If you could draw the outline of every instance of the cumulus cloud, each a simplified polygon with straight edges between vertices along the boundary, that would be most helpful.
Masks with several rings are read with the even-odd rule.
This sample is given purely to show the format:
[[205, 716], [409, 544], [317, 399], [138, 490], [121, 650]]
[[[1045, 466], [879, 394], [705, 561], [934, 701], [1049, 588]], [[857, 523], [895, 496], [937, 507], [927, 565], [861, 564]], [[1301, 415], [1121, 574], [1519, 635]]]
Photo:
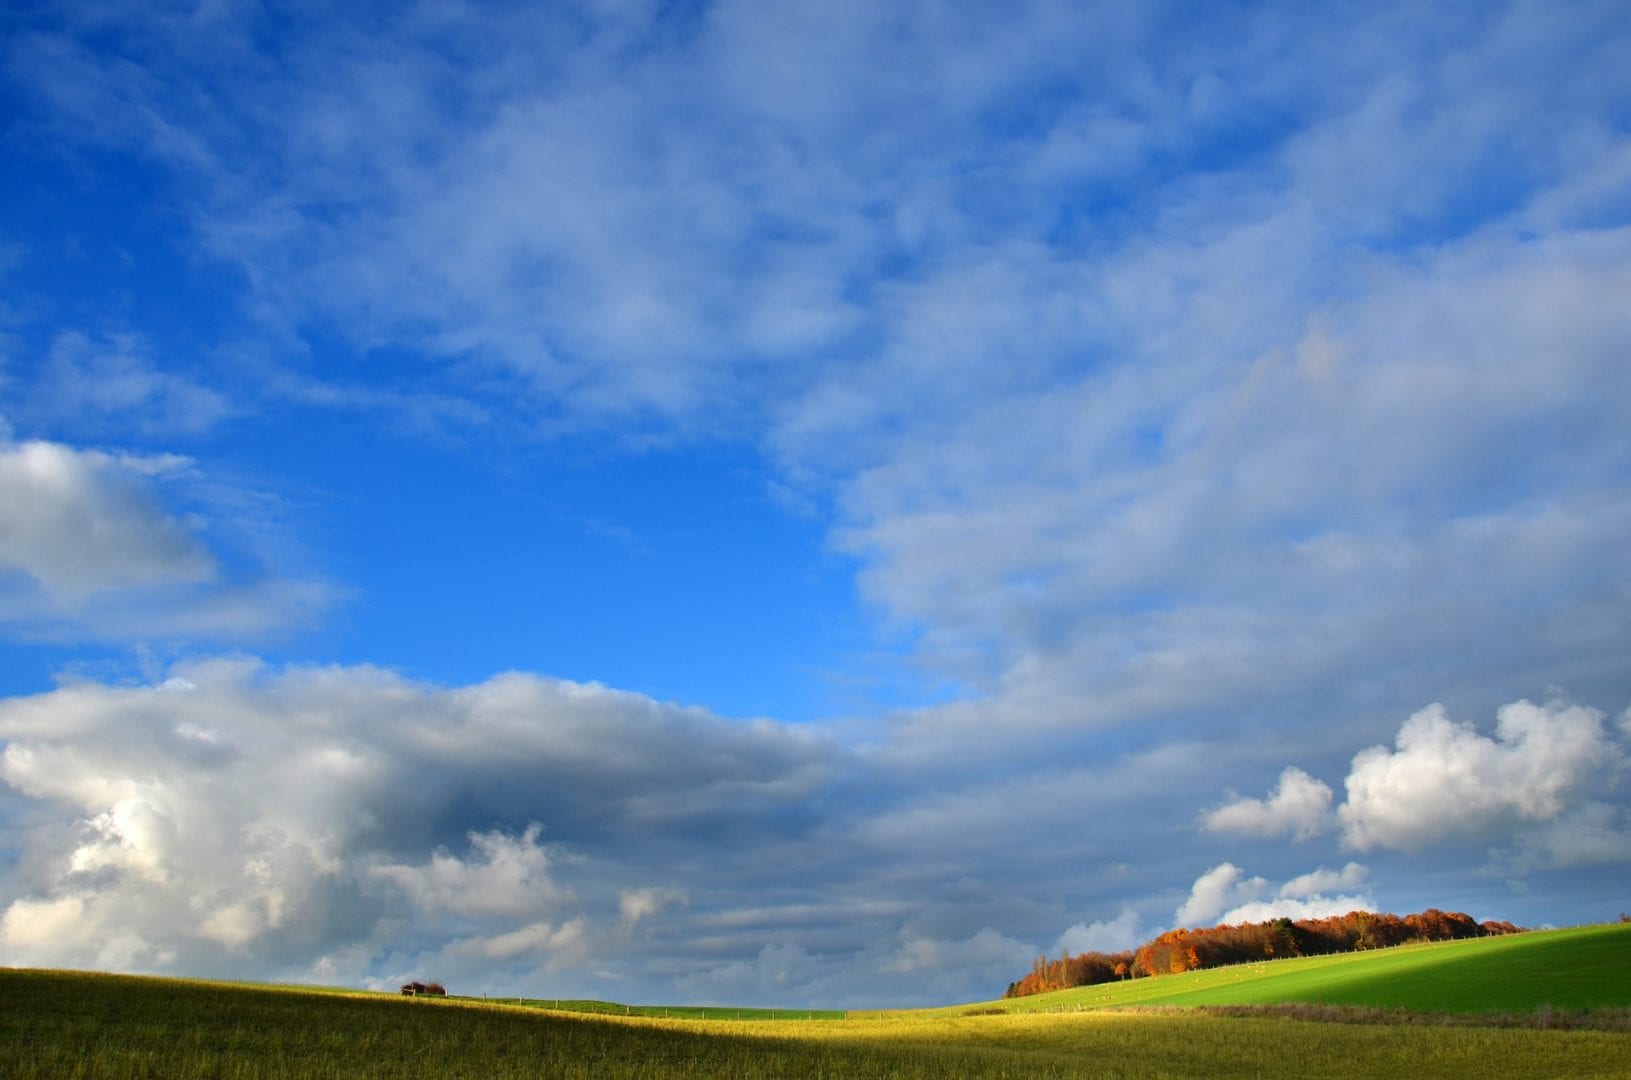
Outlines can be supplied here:
[[1224, 862], [1203, 873], [1193, 884], [1189, 897], [1176, 911], [1175, 918], [1180, 926], [1210, 925], [1228, 907], [1254, 898], [1270, 887], [1269, 883], [1261, 877], [1246, 878], [1243, 871], [1232, 863]]
[[1366, 868], [1351, 862], [1337, 872], [1323, 867], [1291, 879], [1277, 889], [1262, 877], [1247, 878], [1242, 870], [1227, 861], [1202, 874], [1194, 883], [1189, 899], [1175, 913], [1178, 926], [1203, 926], [1265, 921], [1283, 917], [1297, 919], [1322, 917], [1357, 910], [1378, 910], [1371, 897], [1361, 894], [1325, 895], [1327, 889], [1359, 887], [1367, 876]]
[[436, 850], [425, 865], [384, 864], [370, 868], [372, 876], [400, 888], [420, 911], [432, 915], [444, 912], [464, 916], [498, 916], [519, 917], [553, 909], [571, 895], [554, 881], [551, 872], [552, 853], [538, 842], [542, 826], [533, 822], [521, 836], [509, 837], [500, 832], [470, 833], [471, 857], [464, 860], [443, 849]]
[[[1483, 871], [1515, 878], [1532, 871], [1611, 864], [1631, 859], [1631, 824], [1616, 791], [1627, 757], [1622, 724], [1610, 725], [1602, 711], [1558, 698], [1541, 705], [1523, 699], [1498, 708], [1494, 734], [1482, 735], [1471, 723], [1454, 721], [1442, 704], [1433, 704], [1409, 716], [1400, 727], [1393, 747], [1373, 746], [1354, 755], [1345, 783], [1347, 798], [1336, 810], [1343, 846], [1362, 851], [1386, 847], [1411, 854], [1470, 839], [1487, 841], [1489, 860]], [[1362, 868], [1351, 862], [1340, 872], [1322, 870], [1288, 883], [1280, 895], [1290, 897], [1356, 887], [1363, 881]], [[1241, 800], [1207, 816], [1209, 828], [1244, 807], [1246, 821], [1266, 820], [1271, 801]]]
[[164, 966], [175, 961], [175, 951], [153, 944], [119, 918], [117, 909], [103, 904], [93, 904], [83, 896], [70, 894], [48, 899], [19, 899], [8, 905], [0, 919], [0, 939], [13, 963], [43, 967], [74, 966], [97, 970], [141, 970]]
[[591, 955], [587, 919], [581, 915], [558, 925], [542, 922], [529, 924], [514, 930], [486, 936], [461, 937], [451, 942], [444, 951], [450, 956], [472, 956], [487, 960], [511, 962], [521, 958], [543, 959], [546, 971], [584, 962]]
[[1338, 810], [1345, 844], [1363, 851], [1378, 846], [1414, 851], [1453, 837], [1484, 834], [1503, 826], [1556, 820], [1595, 773], [1624, 754], [1610, 737], [1601, 711], [1559, 700], [1538, 706], [1524, 699], [1499, 708], [1494, 738], [1479, 734], [1471, 724], [1454, 722], [1442, 705], [1431, 705], [1410, 716], [1399, 730], [1393, 749], [1377, 745], [1355, 755], [1346, 783], [1347, 799]]
[[1355, 888], [1363, 884], [1368, 875], [1368, 869], [1355, 862], [1349, 862], [1339, 870], [1331, 870], [1323, 867], [1292, 879], [1281, 886], [1279, 893], [1280, 897], [1298, 898], [1341, 888]]
[[1290, 833], [1298, 840], [1307, 839], [1330, 826], [1329, 814], [1332, 792], [1329, 786], [1296, 767], [1287, 767], [1281, 774], [1278, 784], [1266, 800], [1244, 797], [1209, 812], [1203, 822], [1209, 831], [1268, 836]]
[[1331, 896], [1317, 895], [1302, 897], [1276, 896], [1270, 899], [1247, 902], [1225, 912], [1219, 917], [1218, 922], [1225, 924], [1253, 923], [1285, 918], [1296, 920], [1321, 918], [1356, 911], [1373, 911], [1377, 909], [1375, 901], [1365, 894]]
[[1089, 952], [1115, 952], [1134, 947], [1142, 942], [1141, 922], [1137, 912], [1130, 908], [1123, 908], [1115, 919], [1074, 924], [1060, 935], [1055, 947], [1056, 951], [1073, 954]]
[[[636, 884], [650, 870], [625, 862], [647, 837], [654, 845], [692, 853], [711, 843], [731, 850], [732, 817], [767, 819], [819, 790], [837, 751], [814, 735], [765, 723], [740, 724], [603, 688], [513, 675], [446, 691], [369, 668], [268, 670], [251, 661], [209, 661], [180, 668], [159, 688], [116, 688], [81, 682], [43, 695], [0, 701], [0, 778], [45, 823], [11, 841], [25, 851], [27, 871], [6, 902], [1, 945], [22, 963], [85, 965], [118, 958], [122, 967], [218, 970], [226, 955], [257, 963], [314, 964], [340, 947], [371, 944], [378, 965], [403, 951], [557, 967], [587, 957], [598, 932], [684, 901], [681, 893]], [[584, 857], [577, 848], [604, 850], [608, 837], [622, 837], [610, 862]]]

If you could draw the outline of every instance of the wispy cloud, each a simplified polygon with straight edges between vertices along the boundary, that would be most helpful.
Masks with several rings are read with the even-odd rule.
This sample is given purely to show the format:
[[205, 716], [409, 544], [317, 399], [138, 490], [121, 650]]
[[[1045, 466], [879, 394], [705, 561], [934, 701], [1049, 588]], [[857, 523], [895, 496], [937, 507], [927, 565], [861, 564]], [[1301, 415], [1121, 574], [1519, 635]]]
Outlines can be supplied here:
[[155, 362], [141, 338], [128, 334], [98, 341], [78, 332], [64, 332], [52, 342], [48, 359], [32, 381], [29, 417], [33, 422], [85, 436], [112, 431], [121, 435], [132, 431], [152, 437], [196, 436], [208, 430], [239, 411], [225, 395]]

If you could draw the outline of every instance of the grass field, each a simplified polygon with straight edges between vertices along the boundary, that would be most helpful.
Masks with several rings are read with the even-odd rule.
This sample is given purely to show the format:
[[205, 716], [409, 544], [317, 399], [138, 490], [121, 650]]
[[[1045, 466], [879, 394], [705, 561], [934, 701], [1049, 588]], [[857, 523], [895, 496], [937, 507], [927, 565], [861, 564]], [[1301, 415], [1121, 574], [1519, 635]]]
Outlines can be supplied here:
[[[1369, 1014], [1364, 1023], [1318, 1023], [1286, 1016], [1218, 1016], [1194, 1009], [1139, 1012], [1088, 1009], [1081, 990], [1000, 1005], [1069, 1008], [1070, 1012], [1000, 1011], [995, 1003], [978, 1016], [929, 1011], [837, 1020], [765, 1019], [766, 1010], [743, 1010], [740, 1022], [610, 1015], [603, 1011], [631, 1008], [603, 1002], [564, 1002], [599, 1014], [458, 999], [407, 999], [392, 995], [79, 973], [0, 969], [0, 1076], [219, 1078], [387, 1076], [621, 1078], [971, 1077], [1219, 1078], [1458, 1077], [1631, 1077], [1631, 1032], [1491, 1026], [1422, 1025], [1388, 1014]], [[1494, 1000], [1509, 1011], [1526, 979], [1549, 979], [1559, 963], [1571, 963], [1576, 1005], [1631, 1005], [1631, 974], [1624, 951], [1631, 927], [1567, 931], [1496, 940], [1501, 949], [1439, 946], [1393, 950], [1356, 958], [1292, 961], [1119, 984], [1118, 992], [1162, 991], [1104, 1004], [1146, 1004], [1185, 997], [1214, 1003], [1286, 1000], [1271, 985], [1314, 1001], [1369, 999], [1368, 1004], [1390, 1004], [1389, 994], [1472, 1011]]]
[[783, 1009], [712, 1006], [633, 1005], [592, 999], [491, 999], [455, 998], [459, 1000], [497, 1004], [511, 1004], [521, 1007], [554, 1011], [615, 1016], [664, 1019], [760, 1021], [767, 1020], [842, 1020], [848, 1015], [842, 1010]]
[[1271, 961], [1087, 987], [1041, 995], [931, 1011], [937, 1015], [953, 1015], [997, 1009], [1013, 1012], [1154, 1005], [1241, 1005], [1279, 1003], [1341, 1004], [1435, 1012], [1485, 1012], [1528, 1013], [1545, 1006], [1569, 1010], [1631, 1007], [1631, 924], [1607, 925], [1459, 941], [1404, 946], [1371, 952]]

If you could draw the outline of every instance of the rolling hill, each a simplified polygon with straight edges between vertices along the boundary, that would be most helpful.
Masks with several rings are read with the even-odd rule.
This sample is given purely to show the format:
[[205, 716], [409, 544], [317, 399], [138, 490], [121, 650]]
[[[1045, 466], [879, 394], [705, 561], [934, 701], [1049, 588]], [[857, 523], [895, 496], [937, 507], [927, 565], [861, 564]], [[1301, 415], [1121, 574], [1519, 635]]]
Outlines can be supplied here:
[[948, 1015], [978, 1011], [1028, 1012], [1144, 1005], [1246, 1005], [1296, 1003], [1335, 1004], [1456, 1013], [1526, 1013], [1545, 1006], [1560, 1009], [1631, 1008], [1631, 925], [1624, 923], [1425, 944], [1327, 956], [1273, 960], [1165, 976], [1089, 986], [1026, 997], [930, 1011]]

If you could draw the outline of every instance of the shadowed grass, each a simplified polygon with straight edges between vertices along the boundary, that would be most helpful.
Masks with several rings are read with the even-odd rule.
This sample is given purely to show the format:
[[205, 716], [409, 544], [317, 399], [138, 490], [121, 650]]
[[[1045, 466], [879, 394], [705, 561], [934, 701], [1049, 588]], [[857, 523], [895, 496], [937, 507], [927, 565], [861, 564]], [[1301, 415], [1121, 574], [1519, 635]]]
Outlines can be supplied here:
[[496, 999], [458, 998], [465, 1001], [510, 1004], [521, 1007], [554, 1011], [628, 1017], [638, 1017], [662, 1019], [721, 1020], [834, 1020], [846, 1018], [843, 1010], [783, 1009], [718, 1006], [679, 1006], [633, 1005], [593, 999], [551, 999], [505, 998]]
[[[1631, 1009], [1557, 1010], [1544, 1005], [1529, 1013], [1430, 1013], [1407, 1009], [1344, 1005], [1291, 1003], [1274, 1005], [1206, 1005], [1187, 1007], [1198, 1013], [1209, 1016], [1304, 1020], [1327, 1023], [1361, 1023], [1395, 1025], [1461, 1026], [1604, 1031], [1631, 1034]], [[1180, 1011], [1186, 1007], [1155, 1005], [1129, 1008], [1123, 1011]]]

